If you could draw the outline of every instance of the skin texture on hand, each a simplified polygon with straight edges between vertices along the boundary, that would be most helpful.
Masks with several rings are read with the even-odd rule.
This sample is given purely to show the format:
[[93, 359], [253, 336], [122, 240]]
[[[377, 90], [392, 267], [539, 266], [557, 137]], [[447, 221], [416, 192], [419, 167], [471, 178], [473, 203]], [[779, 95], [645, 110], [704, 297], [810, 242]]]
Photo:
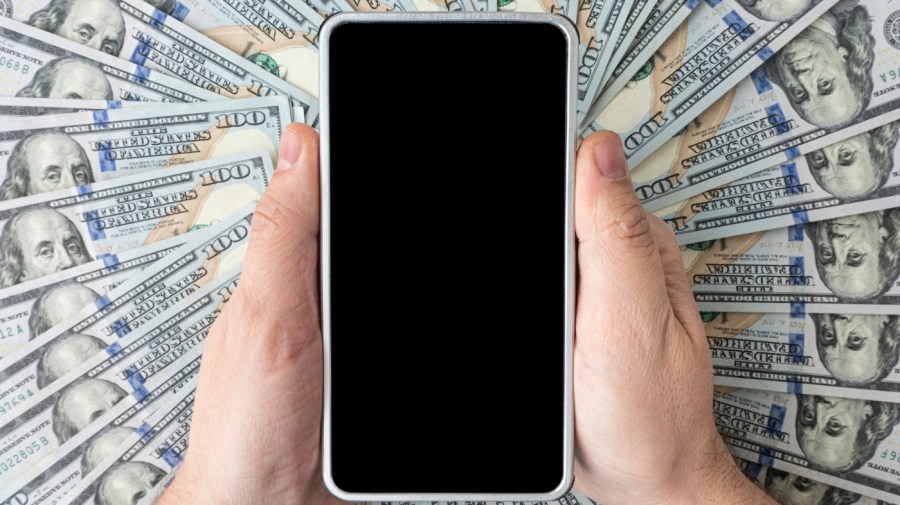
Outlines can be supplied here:
[[253, 216], [250, 245], [236, 293], [212, 328], [205, 345], [190, 435], [189, 450], [176, 477], [158, 504], [217, 505], [267, 503], [304, 504], [337, 501], [328, 494], [322, 483], [320, 446], [323, 386], [323, 360], [319, 313], [318, 276], [319, 189], [318, 135], [310, 127], [292, 123], [283, 134], [278, 167]]
[[[602, 505], [669, 504], [775, 505], [767, 496], [741, 475], [714, 428], [712, 413], [712, 366], [703, 328], [683, 269], [680, 251], [668, 226], [644, 212], [632, 188], [618, 135], [600, 132], [585, 140], [576, 161], [576, 224], [579, 270], [574, 369], [576, 453], [576, 488]], [[207, 337], [186, 458], [160, 505], [316, 504], [337, 502], [322, 485], [320, 450], [323, 372], [318, 293], [318, 229], [319, 223], [318, 138], [312, 129], [292, 123], [283, 137], [278, 168], [254, 215], [250, 246], [237, 291]]]
[[713, 384], [711, 360], [702, 323], [683, 268], [681, 253], [670, 227], [643, 209], [633, 189], [619, 136], [610, 132], [595, 133], [582, 144], [576, 157], [576, 228], [579, 270], [574, 365], [575, 432], [576, 436], [575, 487], [601, 504], [775, 504], [741, 475], [714, 426], [712, 411]]

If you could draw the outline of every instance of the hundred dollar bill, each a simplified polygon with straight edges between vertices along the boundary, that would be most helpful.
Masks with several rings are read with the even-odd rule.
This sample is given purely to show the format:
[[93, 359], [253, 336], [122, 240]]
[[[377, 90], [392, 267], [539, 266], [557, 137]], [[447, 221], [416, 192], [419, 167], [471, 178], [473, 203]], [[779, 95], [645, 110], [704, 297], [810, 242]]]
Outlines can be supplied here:
[[136, 107], [124, 109], [13, 119], [0, 122], [0, 201], [5, 201], [161, 168], [231, 155], [235, 153], [265, 150], [273, 159], [283, 129], [292, 119], [287, 97], [274, 97], [172, 105], [163, 110], [152, 107]]
[[869, 400], [848, 399], [806, 394], [788, 394], [751, 390], [739, 390], [726, 394], [718, 394], [714, 400], [714, 418], [719, 431], [735, 456], [876, 499], [896, 503], [900, 497], [900, 437], [896, 425], [900, 419], [900, 404]]
[[694, 244], [682, 248], [685, 268], [700, 310], [711, 311], [795, 313], [804, 311], [818, 313], [900, 314], [900, 208], [894, 208], [743, 235]]
[[695, 7], [699, 4], [701, 0], [660, 0], [645, 22], [641, 26], [633, 41], [630, 41], [619, 62], [615, 63], [603, 77], [605, 85], [588, 110], [579, 114], [578, 122], [582, 130], [588, 127], [591, 121], [600, 115], [623, 88], [641, 80], [643, 75], [648, 73], [648, 63], [657, 51], [675, 30], [684, 22]]
[[612, 56], [616, 41], [630, 13], [635, 0], [594, 0], [580, 3], [576, 21], [580, 37], [578, 80], [578, 102], [577, 107], [579, 111], [587, 111], [602, 86], [604, 73]]
[[[146, 429], [151, 421], [148, 417], [161, 412], [166, 413], [177, 407], [179, 401], [193, 395], [199, 372], [200, 353], [199, 349], [180, 359], [180, 363], [173, 363], [171, 371], [143, 384], [148, 394], [142, 394], [140, 401], [133, 400], [121, 401], [63, 444], [43, 457], [39, 462], [30, 464], [28, 471], [0, 491], [0, 503], [59, 503], [82, 479], [109, 459], [117, 456], [119, 448], [132, 436]], [[38, 448], [43, 444], [38, 440]]]
[[654, 66], [640, 91], [643, 95], [632, 99], [627, 115], [611, 115], [608, 108], [599, 116], [592, 118], [585, 134], [600, 130], [613, 130], [621, 135], [631, 167], [637, 166], [776, 52], [834, 5], [838, 0], [823, 0], [819, 2], [783, 2], [786, 12], [768, 7], [777, 3], [742, 3], [735, 0], [724, 0], [720, 2], [701, 3], [657, 52], [650, 64]]
[[756, 484], [761, 487], [774, 499], [782, 505], [802, 505], [806, 504], [827, 505], [889, 505], [882, 501], [867, 497], [854, 492], [827, 484], [807, 477], [803, 477], [746, 460], [738, 459], [738, 464], [744, 474]]
[[[770, 167], [818, 151], [819, 158], [823, 148], [900, 118], [900, 78], [895, 63], [900, 57], [900, 38], [893, 35], [891, 25], [897, 21], [891, 6], [876, 0], [849, 1], [845, 0], [815, 22], [734, 89], [727, 93], [687, 126], [684, 132], [670, 139], [651, 157], [635, 168], [634, 177], [637, 192], [648, 209], [656, 210]], [[820, 163], [831, 162], [822, 172], [833, 172], [838, 179], [850, 179], [863, 160], [856, 160], [856, 167], [848, 167], [848, 160], [822, 159]], [[611, 108], [605, 114], [620, 114], [623, 110]]]
[[[178, 20], [176, 16], [169, 16], [141, 0], [74, 0], [73, 4], [88, 3], [106, 7], [96, 14], [115, 18], [122, 32], [121, 41], [109, 48], [111, 54], [148, 68], [163, 70], [197, 86], [228, 98], [244, 98], [277, 94], [291, 97], [294, 107], [304, 110], [306, 118], [314, 120], [318, 115], [318, 53], [315, 40], [322, 18], [304, 4], [293, 5], [282, 1], [255, 4], [262, 12], [252, 14], [260, 25], [270, 24], [265, 32], [254, 26], [221, 26], [216, 33], [219, 39], [229, 42], [223, 45]], [[57, 7], [41, 0], [16, 0], [17, 19], [47, 19], [47, 12]], [[228, 24], [229, 20], [213, 3], [203, 2], [205, 8], [194, 11], [181, 4], [177, 14], [194, 20], [196, 24], [214, 22], [210, 15], [219, 15], [217, 21]], [[61, 16], [53, 16], [53, 24], [37, 23], [38, 27], [51, 31]], [[289, 12], [269, 12], [280, 5]], [[258, 39], [267, 35], [269, 42], [265, 45]], [[234, 52], [242, 51], [250, 60]], [[241, 16], [237, 11], [232, 11], [232, 17]], [[282, 63], [290, 63], [290, 70]], [[245, 25], [252, 22], [244, 18]], [[90, 12], [77, 15], [89, 16]]]
[[717, 386], [757, 389], [787, 393], [799, 393], [895, 402], [900, 404], [900, 371], [897, 367], [900, 350], [900, 318], [895, 315], [845, 314], [708, 313], [704, 314], [707, 339], [712, 357], [714, 380]]
[[75, 483], [67, 500], [69, 504], [120, 503], [120, 500], [150, 494], [181, 462], [188, 447], [196, 390], [195, 384], [193, 388], [185, 387], [171, 397], [144, 422], [128, 431], [127, 437], [90, 471], [84, 473], [79, 481], [72, 479]]
[[234, 266], [176, 304], [161, 312], [155, 318], [108, 345], [86, 346], [85, 337], [78, 335], [69, 338], [82, 340], [80, 345], [70, 349], [81, 361], [65, 369], [59, 378], [0, 418], [0, 462], [4, 455], [19, 453], [35, 439], [42, 436], [45, 450], [33, 455], [23, 464], [0, 473], [0, 489], [6, 489], [9, 484], [24, 475], [38, 462], [91, 424], [93, 420], [106, 412], [130, 394], [139, 399], [150, 392], [145, 385], [156, 377], [165, 377], [177, 359], [191, 353], [199, 353], [210, 329], [236, 286], [241, 266], [239, 261]]
[[0, 97], [0, 120], [12, 119], [24, 117], [70, 113], [83, 111], [116, 109], [138, 105], [147, 102], [90, 100], [12, 97]]
[[575, 19], [577, 4], [575, 0], [493, 0], [493, 6], [484, 0], [471, 0], [478, 6], [469, 10], [484, 11], [493, 12], [491, 11], [534, 13], [555, 13], [563, 15], [574, 21]]
[[194, 233], [183, 247], [156, 263], [153, 268], [144, 270], [118, 286], [109, 293], [86, 305], [43, 332], [0, 361], [0, 416], [7, 414], [42, 389], [50, 385], [76, 364], [79, 356], [85, 358], [154, 320], [160, 312], [179, 303], [194, 291], [243, 258], [249, 236], [252, 207], [248, 207], [233, 216], [227, 217], [217, 225]]
[[900, 204], [900, 171], [894, 171], [895, 159], [899, 159], [900, 123], [890, 123], [811, 152], [805, 156], [759, 172], [695, 196], [683, 202], [654, 212], [672, 226], [680, 243], [687, 244], [793, 225], [797, 223], [816, 221], [894, 207]]
[[273, 169], [265, 153], [252, 153], [218, 160], [213, 160], [50, 193], [12, 200], [0, 204], [0, 288], [5, 288], [79, 265], [207, 226], [230, 214], [243, 204], [257, 201], [268, 184]]
[[183, 81], [175, 77], [118, 58], [2, 16], [0, 16], [0, 95], [39, 98], [45, 98], [169, 102], [193, 102], [221, 100], [221, 96]]
[[191, 234], [183, 234], [157, 243], [137, 248], [130, 251], [90, 262], [0, 290], [0, 358], [10, 354], [90, 304], [94, 304], [118, 285], [138, 275], [172, 253], [187, 241]]
[[[612, 53], [600, 79], [600, 91], [608, 82], [618, 65], [627, 55], [627, 53], [631, 46], [637, 39], [638, 35], [646, 22], [660, 3], [659, 0], [636, 0], [633, 5], [631, 11], [625, 19], [624, 23], [612, 47]], [[595, 95], [593, 99], [598, 98]]]

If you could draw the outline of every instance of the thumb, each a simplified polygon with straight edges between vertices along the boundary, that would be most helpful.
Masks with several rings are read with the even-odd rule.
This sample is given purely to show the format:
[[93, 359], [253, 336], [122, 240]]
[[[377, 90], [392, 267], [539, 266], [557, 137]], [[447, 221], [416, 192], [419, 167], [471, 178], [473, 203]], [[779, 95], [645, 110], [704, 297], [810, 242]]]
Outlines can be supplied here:
[[[319, 149], [317, 133], [308, 126], [292, 122], [284, 131], [279, 148], [279, 160], [271, 182], [254, 211], [249, 246], [238, 291], [247, 298], [242, 302], [251, 304], [271, 318], [308, 317], [318, 326], [317, 269], [318, 259], [319, 207]], [[314, 313], [294, 312], [302, 307], [304, 311]]]
[[665, 279], [659, 254], [648, 216], [638, 199], [631, 181], [621, 141], [617, 133], [606, 131], [592, 134], [581, 146], [576, 156], [576, 197], [575, 224], [578, 243], [580, 282], [586, 296], [610, 297], [600, 303], [612, 307], [621, 307], [625, 303], [633, 315], [635, 308], [658, 302], [657, 294], [666, 295]]

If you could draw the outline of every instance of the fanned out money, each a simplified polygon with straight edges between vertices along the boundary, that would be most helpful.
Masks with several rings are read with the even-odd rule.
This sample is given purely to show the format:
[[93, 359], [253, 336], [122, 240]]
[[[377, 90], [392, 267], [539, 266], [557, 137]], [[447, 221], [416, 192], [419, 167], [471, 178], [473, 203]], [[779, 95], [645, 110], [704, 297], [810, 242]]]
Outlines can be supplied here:
[[[188, 451], [194, 398], [205, 338], [239, 282], [255, 204], [268, 186], [283, 129], [293, 120], [318, 126], [318, 32], [325, 19], [338, 12], [538, 12], [566, 16], [579, 31], [577, 120], [582, 137], [607, 128], [622, 136], [639, 199], [675, 231], [705, 327], [718, 391], [713, 408], [717, 425], [745, 474], [783, 505], [900, 503], [900, 439], [893, 429], [900, 420], [900, 296], [900, 117], [900, 8], [879, 0], [324, 0], [245, 2], [229, 0], [8, 0], [0, 21], [0, 503], [155, 503]], [[574, 489], [557, 505], [598, 505]]]

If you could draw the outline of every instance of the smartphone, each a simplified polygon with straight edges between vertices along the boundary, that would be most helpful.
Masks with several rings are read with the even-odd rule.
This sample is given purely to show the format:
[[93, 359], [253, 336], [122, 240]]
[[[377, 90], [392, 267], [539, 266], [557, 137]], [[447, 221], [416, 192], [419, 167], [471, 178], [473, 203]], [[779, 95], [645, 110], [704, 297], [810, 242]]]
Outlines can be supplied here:
[[322, 300], [325, 362], [323, 438], [323, 477], [329, 491], [341, 499], [356, 501], [543, 501], [562, 497], [573, 481], [572, 359], [574, 304], [574, 252], [573, 213], [577, 32], [568, 19], [550, 14], [349, 13], [333, 15], [320, 29], [321, 86]]

